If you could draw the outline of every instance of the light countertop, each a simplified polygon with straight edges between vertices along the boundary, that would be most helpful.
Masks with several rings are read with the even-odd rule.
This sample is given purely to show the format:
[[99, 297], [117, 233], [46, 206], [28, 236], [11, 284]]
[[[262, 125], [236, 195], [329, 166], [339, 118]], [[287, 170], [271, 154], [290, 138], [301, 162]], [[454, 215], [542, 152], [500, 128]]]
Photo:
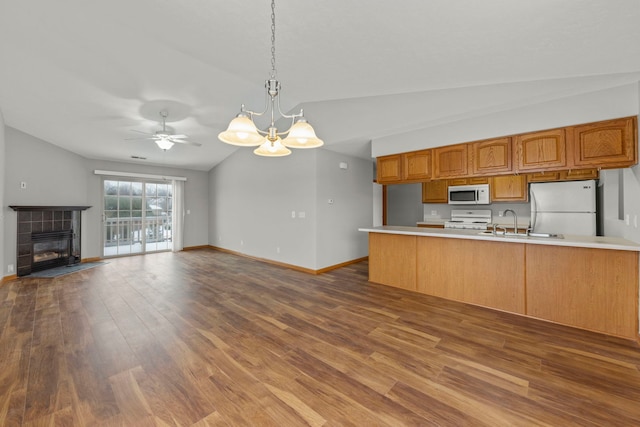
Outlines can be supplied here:
[[382, 227], [359, 228], [359, 231], [368, 232], [435, 237], [491, 241], [545, 245], [577, 247], [603, 249], [631, 251], [640, 252], [640, 244], [621, 238], [614, 237], [592, 236], [563, 235], [563, 238], [549, 238], [514, 236], [499, 236], [483, 235], [477, 230], [468, 230], [446, 229], [411, 227], [403, 226], [380, 226]]

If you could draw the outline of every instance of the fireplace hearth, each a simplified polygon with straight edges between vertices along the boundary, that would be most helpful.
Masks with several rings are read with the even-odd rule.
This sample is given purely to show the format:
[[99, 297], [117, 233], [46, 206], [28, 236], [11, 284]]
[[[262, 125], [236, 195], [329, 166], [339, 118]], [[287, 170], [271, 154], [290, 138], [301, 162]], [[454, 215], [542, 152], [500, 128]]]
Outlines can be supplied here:
[[81, 262], [80, 238], [81, 224], [81, 212], [91, 206], [9, 206], [17, 212], [17, 276], [22, 277], [34, 272], [65, 265], [71, 265]]

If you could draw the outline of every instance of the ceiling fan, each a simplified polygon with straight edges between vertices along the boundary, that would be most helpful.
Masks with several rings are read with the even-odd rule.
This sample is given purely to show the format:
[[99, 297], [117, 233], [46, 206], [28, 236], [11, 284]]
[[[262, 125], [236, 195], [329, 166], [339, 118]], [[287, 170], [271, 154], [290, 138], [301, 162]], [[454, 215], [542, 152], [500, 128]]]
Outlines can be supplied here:
[[136, 130], [131, 131], [145, 134], [148, 137], [140, 138], [128, 138], [125, 140], [152, 140], [163, 150], [169, 150], [176, 143], [191, 145], [196, 146], [201, 146], [201, 144], [192, 141], [184, 140], [189, 136], [181, 134], [176, 134], [166, 128], [166, 119], [168, 116], [168, 111], [160, 111], [160, 115], [162, 118], [162, 130], [159, 130], [152, 134]]

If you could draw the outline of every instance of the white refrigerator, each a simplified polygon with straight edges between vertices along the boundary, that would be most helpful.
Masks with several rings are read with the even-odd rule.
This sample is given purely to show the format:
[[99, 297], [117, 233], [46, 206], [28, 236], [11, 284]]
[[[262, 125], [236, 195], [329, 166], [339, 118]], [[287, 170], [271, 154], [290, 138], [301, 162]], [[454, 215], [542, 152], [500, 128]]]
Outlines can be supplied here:
[[596, 180], [580, 181], [555, 182], [547, 183], [530, 183], [531, 221], [532, 232], [543, 233], [568, 234], [590, 236], [596, 236]]

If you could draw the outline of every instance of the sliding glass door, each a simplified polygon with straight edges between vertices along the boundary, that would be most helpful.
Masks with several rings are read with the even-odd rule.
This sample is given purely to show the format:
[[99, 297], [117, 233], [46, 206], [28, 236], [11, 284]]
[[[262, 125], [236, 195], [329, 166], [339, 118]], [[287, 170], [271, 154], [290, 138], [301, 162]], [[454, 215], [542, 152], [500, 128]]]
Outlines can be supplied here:
[[103, 253], [104, 257], [171, 250], [172, 246], [172, 218], [173, 188], [171, 183], [147, 181], [140, 181], [105, 179], [104, 184], [103, 239]]

